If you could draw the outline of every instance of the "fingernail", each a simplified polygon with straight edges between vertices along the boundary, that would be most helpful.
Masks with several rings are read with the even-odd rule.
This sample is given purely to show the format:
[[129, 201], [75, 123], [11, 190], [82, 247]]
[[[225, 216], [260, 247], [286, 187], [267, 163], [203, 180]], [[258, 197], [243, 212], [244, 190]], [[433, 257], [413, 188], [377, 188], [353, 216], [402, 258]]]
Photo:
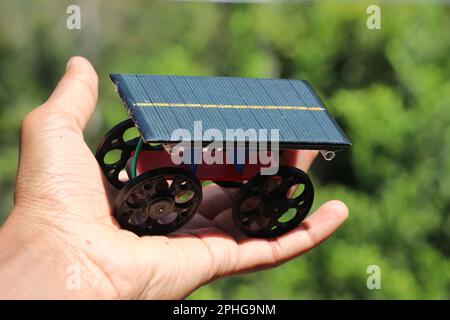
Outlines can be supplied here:
[[66, 71], [68, 69], [73, 62], [73, 57], [71, 57], [68, 61], [66, 65]]

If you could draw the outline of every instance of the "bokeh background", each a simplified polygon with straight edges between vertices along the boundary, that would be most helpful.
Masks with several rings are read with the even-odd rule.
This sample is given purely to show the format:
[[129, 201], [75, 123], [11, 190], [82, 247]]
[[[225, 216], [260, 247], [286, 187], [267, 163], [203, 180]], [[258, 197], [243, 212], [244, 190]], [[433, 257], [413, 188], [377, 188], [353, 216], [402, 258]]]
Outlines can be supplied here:
[[[12, 207], [21, 120], [26, 113], [45, 100], [63, 72], [67, 60], [71, 55], [82, 54], [93, 62], [100, 76], [100, 96], [97, 111], [86, 132], [86, 138], [92, 149], [107, 130], [126, 117], [125, 111], [109, 80], [109, 73], [142, 73], [290, 78], [309, 80], [352, 140], [353, 149], [340, 153], [331, 164], [319, 158], [311, 171], [317, 192], [315, 207], [331, 198], [344, 200], [350, 208], [351, 218], [329, 241], [304, 256], [273, 270], [221, 280], [198, 290], [189, 298], [300, 298], [368, 298], [450, 298], [450, 7], [444, 3], [408, 3], [333, 1], [250, 4], [222, 4], [158, 1], [35, 1], [1, 0], [0, 5], [0, 217], [2, 222]], [[72, 4], [81, 5], [82, 30], [66, 29], [66, 7]], [[366, 26], [367, 6], [374, 3], [381, 7], [382, 30], [369, 30]], [[378, 265], [381, 269], [381, 290], [369, 290], [366, 285], [368, 265]]]

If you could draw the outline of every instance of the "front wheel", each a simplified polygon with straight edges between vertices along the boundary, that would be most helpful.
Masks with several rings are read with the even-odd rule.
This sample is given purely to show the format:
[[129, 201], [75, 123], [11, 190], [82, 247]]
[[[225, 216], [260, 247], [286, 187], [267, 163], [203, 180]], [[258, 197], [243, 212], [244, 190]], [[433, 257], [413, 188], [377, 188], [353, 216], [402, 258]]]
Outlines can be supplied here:
[[267, 238], [275, 237], [285, 233], [295, 228], [304, 220], [312, 206], [314, 197], [314, 191], [312, 183], [307, 174], [298, 168], [290, 167], [280, 167], [278, 173], [272, 176], [267, 176], [258, 174], [247, 182], [242, 188], [233, 209], [233, 219], [236, 226], [246, 235], [250, 237]]
[[156, 169], [142, 174], [131, 180], [121, 189], [116, 199], [114, 211], [117, 220], [123, 228], [133, 232], [140, 236], [145, 235], [165, 235], [178, 229], [185, 224], [192, 218], [201, 202], [202, 196], [202, 188], [198, 179], [188, 171], [180, 168], [169, 167]]

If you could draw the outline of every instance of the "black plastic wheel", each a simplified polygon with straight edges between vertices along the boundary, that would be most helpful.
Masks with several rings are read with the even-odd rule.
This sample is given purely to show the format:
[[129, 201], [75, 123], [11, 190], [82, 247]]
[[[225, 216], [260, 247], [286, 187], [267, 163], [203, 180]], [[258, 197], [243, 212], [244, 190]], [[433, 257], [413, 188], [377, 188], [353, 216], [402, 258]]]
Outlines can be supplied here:
[[120, 191], [116, 198], [114, 212], [117, 220], [122, 227], [135, 233], [140, 236], [145, 235], [163, 235], [174, 231], [182, 226], [192, 218], [200, 203], [202, 198], [202, 188], [198, 179], [189, 172], [180, 168], [170, 167], [152, 170], [136, 177], [128, 182]]
[[[120, 180], [119, 175], [125, 168], [129, 159], [131, 158], [132, 153], [136, 148], [139, 138], [138, 136], [129, 140], [125, 140], [124, 135], [128, 129], [135, 127], [134, 123], [131, 119], [127, 119], [109, 130], [99, 144], [96, 153], [96, 158], [100, 165], [108, 181], [115, 187], [121, 189], [127, 181]], [[109, 152], [116, 150], [120, 152], [120, 158], [114, 163], [105, 163], [105, 157]], [[156, 146], [154, 147], [144, 143], [143, 150], [161, 150], [163, 146]]]
[[[307, 215], [312, 205], [314, 197], [314, 191], [312, 183], [307, 174], [298, 168], [290, 167], [280, 167], [278, 173], [272, 176], [261, 175], [257, 175], [251, 179], [242, 187], [237, 200], [233, 208], [233, 219], [236, 226], [246, 235], [250, 237], [266, 238], [275, 237], [291, 230], [300, 224]], [[299, 195], [295, 192], [299, 187]]]

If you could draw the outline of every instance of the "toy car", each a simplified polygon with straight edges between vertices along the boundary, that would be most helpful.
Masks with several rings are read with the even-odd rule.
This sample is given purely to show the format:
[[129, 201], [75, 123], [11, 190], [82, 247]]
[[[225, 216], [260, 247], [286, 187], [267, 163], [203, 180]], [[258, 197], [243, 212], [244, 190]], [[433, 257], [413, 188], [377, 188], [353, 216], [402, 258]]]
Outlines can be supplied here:
[[[314, 191], [311, 181], [307, 174], [294, 166], [292, 153], [299, 149], [320, 150], [327, 160], [331, 160], [337, 150], [351, 146], [350, 142], [307, 81], [218, 77], [141, 75], [133, 74], [112, 74], [111, 78], [128, 111], [131, 118], [120, 123], [108, 132], [98, 146], [96, 157], [109, 183], [119, 189], [114, 206], [115, 217], [121, 226], [139, 235], [164, 235], [179, 229], [193, 217], [202, 200], [202, 181], [212, 181], [221, 187], [240, 188], [232, 209], [233, 222], [248, 237], [276, 237], [298, 226], [307, 215], [313, 203]], [[136, 127], [139, 133], [137, 137], [126, 139], [126, 131]], [[121, 156], [114, 161], [108, 161], [108, 153], [119, 152]]]

